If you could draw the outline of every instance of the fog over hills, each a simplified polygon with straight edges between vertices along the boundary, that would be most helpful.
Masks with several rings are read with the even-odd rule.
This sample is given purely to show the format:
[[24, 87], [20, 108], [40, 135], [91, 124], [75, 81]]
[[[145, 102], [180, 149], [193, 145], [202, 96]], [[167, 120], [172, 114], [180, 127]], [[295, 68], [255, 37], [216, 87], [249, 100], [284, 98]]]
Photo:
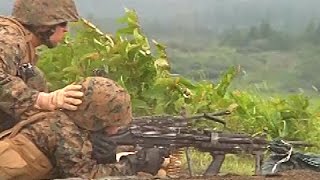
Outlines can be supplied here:
[[[289, 90], [304, 86], [310, 88], [312, 84], [320, 90], [320, 81], [317, 73], [319, 68], [320, 44], [320, 0], [76, 0], [80, 15], [90, 20], [105, 32], [113, 32], [119, 25], [115, 20], [124, 15], [124, 8], [136, 9], [143, 29], [149, 39], [154, 39], [167, 45], [167, 49], [174, 72], [188, 75], [192, 71], [203, 76], [199, 72], [207, 72], [209, 78], [215, 79], [219, 73], [231, 65], [239, 64], [245, 68], [247, 82], [252, 83], [260, 82], [264, 79], [268, 79], [281, 88]], [[0, 0], [0, 15], [9, 15], [12, 8], [13, 0]]]
[[[264, 20], [268, 21], [277, 27], [283, 29], [287, 28], [291, 30], [301, 27], [309, 22], [313, 19], [318, 20], [320, 16], [319, 8], [320, 4], [320, 0], [197, 0], [199, 1], [191, 0], [106, 0], [76, 0], [79, 10], [82, 16], [93, 19], [100, 25], [106, 25], [103, 23], [112, 23], [109, 21], [102, 21], [108, 19], [110, 20], [122, 16], [124, 12], [124, 7], [135, 9], [138, 13], [142, 24], [149, 24], [156, 25], [163, 28], [168, 28], [171, 26], [193, 28], [199, 28], [217, 31], [234, 26], [246, 26], [256, 24]], [[12, 6], [12, 0], [1, 0], [0, 7], [0, 14], [10, 14]]]

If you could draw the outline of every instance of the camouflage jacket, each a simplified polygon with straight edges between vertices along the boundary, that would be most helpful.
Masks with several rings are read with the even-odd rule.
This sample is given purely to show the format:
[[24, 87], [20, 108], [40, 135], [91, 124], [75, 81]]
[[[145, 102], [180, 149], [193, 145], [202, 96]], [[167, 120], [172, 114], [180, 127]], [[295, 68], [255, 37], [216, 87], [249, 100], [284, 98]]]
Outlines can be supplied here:
[[[15, 20], [5, 17], [0, 17], [0, 132], [13, 126], [16, 122], [20, 120], [23, 115], [31, 109], [37, 97], [38, 91], [47, 91], [46, 82], [42, 72], [34, 66], [37, 58], [35, 53], [35, 49], [31, 44], [31, 33]], [[26, 76], [25, 69], [31, 67], [28, 71], [28, 77]]]
[[125, 163], [103, 164], [98, 164], [97, 161], [92, 158], [92, 144], [90, 140], [90, 132], [86, 130], [81, 129], [70, 120], [67, 115], [60, 111], [54, 112], [47, 112], [36, 122], [25, 127], [20, 133], [31, 139], [35, 144], [48, 158], [51, 162], [54, 168], [52, 172], [54, 178], [61, 178], [80, 177], [85, 179], [92, 178], [97, 178], [107, 176], [115, 176], [132, 175], [132, 171], [129, 165]]

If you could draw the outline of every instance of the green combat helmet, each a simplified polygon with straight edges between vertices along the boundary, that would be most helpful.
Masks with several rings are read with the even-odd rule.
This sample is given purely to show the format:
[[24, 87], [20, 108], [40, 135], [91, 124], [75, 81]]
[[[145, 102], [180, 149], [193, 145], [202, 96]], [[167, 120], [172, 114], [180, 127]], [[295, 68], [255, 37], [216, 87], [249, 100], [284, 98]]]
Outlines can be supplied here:
[[59, 24], [65, 22], [73, 22], [78, 21], [79, 17], [75, 4], [74, 0], [16, 0], [14, 4], [12, 15], [14, 17], [21, 23], [26, 25], [35, 26], [51, 26]]
[[83, 103], [79, 106], [77, 111], [66, 111], [67, 115], [80, 127], [92, 131], [98, 131], [106, 127], [111, 126], [122, 126], [130, 123], [132, 119], [131, 104], [130, 96], [125, 89], [121, 87], [115, 82], [109, 79], [101, 77], [88, 77], [80, 84], [83, 86], [83, 90], [84, 94]]

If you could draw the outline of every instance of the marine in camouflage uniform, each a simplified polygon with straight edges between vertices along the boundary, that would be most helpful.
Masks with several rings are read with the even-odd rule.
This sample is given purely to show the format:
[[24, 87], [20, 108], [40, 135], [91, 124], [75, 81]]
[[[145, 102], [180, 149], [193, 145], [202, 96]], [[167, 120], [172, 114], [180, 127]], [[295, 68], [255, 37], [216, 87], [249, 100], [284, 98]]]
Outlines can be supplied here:
[[[140, 151], [136, 154], [126, 156], [119, 162], [111, 164], [107, 164], [110, 157], [115, 155], [113, 150], [116, 146], [108, 141], [107, 133], [113, 128], [127, 125], [132, 120], [130, 95], [113, 81], [102, 77], [88, 77], [81, 83], [85, 95], [82, 103], [79, 107], [77, 111], [71, 111], [41, 112], [29, 118], [26, 122], [30, 123], [22, 129], [19, 134], [16, 127], [21, 128], [21, 123], [10, 131], [11, 135], [0, 142], [0, 179], [37, 179], [45, 177], [48, 178], [50, 173], [56, 178], [80, 177], [85, 179], [92, 178], [97, 178], [105, 176], [128, 175], [132, 175], [140, 171], [156, 174], [163, 162], [163, 158], [159, 149], [153, 148]], [[34, 147], [28, 146], [28, 142], [32, 142], [35, 146]]]
[[[16, 0], [13, 8], [12, 17], [4, 17], [0, 16], [0, 132], [11, 127], [29, 114], [35, 107], [44, 110], [53, 110], [59, 108], [63, 108], [71, 110], [75, 110], [80, 101], [70, 99], [71, 98], [77, 99], [79, 96], [73, 97], [73, 93], [69, 93], [69, 101], [66, 100], [68, 88], [51, 93], [47, 93], [48, 90], [44, 76], [40, 69], [36, 67], [37, 57], [35, 48], [41, 45], [45, 45], [51, 48], [56, 46], [59, 40], [63, 38], [57, 36], [66, 33], [66, 23], [78, 20], [78, 14], [73, 0], [57, 0], [53, 1], [41, 0]], [[79, 87], [70, 86], [73, 92], [79, 91]]]

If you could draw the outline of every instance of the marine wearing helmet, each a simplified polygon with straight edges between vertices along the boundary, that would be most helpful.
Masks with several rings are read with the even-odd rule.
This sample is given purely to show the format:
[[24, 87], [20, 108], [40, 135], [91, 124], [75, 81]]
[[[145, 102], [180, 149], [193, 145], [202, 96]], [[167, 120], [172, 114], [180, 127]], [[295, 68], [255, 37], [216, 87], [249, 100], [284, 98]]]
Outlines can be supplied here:
[[52, 48], [58, 45], [64, 38], [65, 33], [68, 32], [67, 24], [78, 20], [79, 16], [75, 4], [74, 0], [15, 0], [12, 13], [12, 17], [6, 17], [0, 16], [0, 132], [5, 130], [13, 126], [18, 122], [26, 118], [35, 109], [47, 110], [51, 111], [57, 109], [61, 109], [76, 110], [78, 105], [81, 104], [81, 98], [83, 94], [79, 85], [70, 85], [62, 89], [49, 93], [47, 91], [48, 89], [44, 74], [36, 66], [38, 59], [35, 48], [41, 45], [45, 45]]
[[[84, 96], [83, 102], [77, 111], [67, 111], [41, 112], [32, 116], [28, 120], [29, 124], [25, 126], [21, 130], [13, 129], [12, 132], [20, 132], [16, 134], [11, 132], [10, 136], [0, 141], [0, 179], [35, 179], [64, 178], [77, 177], [85, 179], [101, 178], [107, 176], [121, 176], [133, 175], [140, 171], [155, 174], [160, 168], [163, 161], [163, 156], [160, 150], [156, 148], [144, 149], [133, 155], [129, 155], [118, 162], [104, 158], [111, 158], [115, 159], [116, 144], [109, 140], [106, 129], [113, 126], [120, 126], [127, 125], [132, 119], [130, 95], [127, 92], [113, 81], [102, 77], [88, 77], [79, 84], [83, 86]], [[53, 175], [52, 172], [58, 172]]]
[[130, 96], [125, 89], [124, 89], [112, 80], [106, 78], [100, 77], [87, 77], [81, 84], [83, 88], [84, 96], [82, 99], [82, 104], [78, 106], [78, 111], [67, 111], [66, 113], [76, 124], [82, 128], [92, 131], [98, 131], [106, 127], [115, 126], [123, 126], [131, 122], [132, 118]]
[[28, 29], [39, 37], [43, 43], [49, 47], [53, 47], [57, 45], [50, 41], [50, 37], [54, 32], [54, 26], [61, 25], [65, 26], [69, 22], [73, 22], [78, 21], [79, 17], [75, 4], [73, 0], [16, 0], [14, 6], [12, 14], [13, 17], [22, 24], [26, 26]]

